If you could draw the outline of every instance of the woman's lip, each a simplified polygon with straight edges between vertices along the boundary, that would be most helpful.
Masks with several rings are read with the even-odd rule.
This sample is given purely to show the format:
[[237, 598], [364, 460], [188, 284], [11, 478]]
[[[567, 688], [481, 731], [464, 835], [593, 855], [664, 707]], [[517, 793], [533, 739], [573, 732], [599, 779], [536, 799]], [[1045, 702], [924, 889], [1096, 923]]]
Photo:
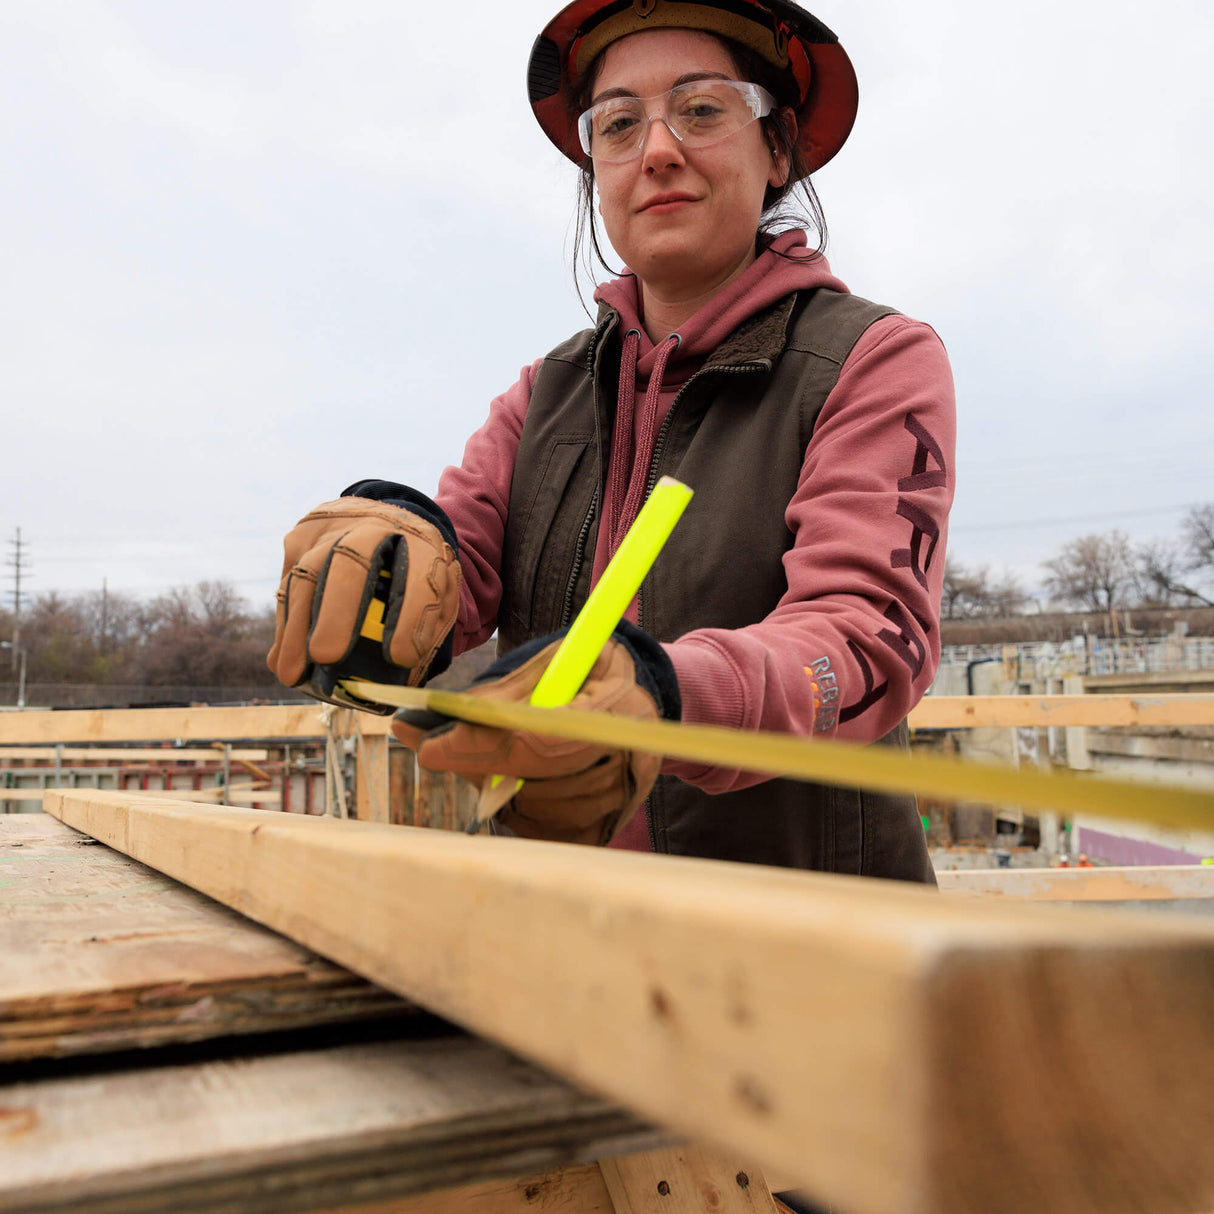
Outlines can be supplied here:
[[686, 196], [672, 196], [670, 197], [661, 197], [644, 205], [640, 208], [640, 212], [664, 212], [675, 209], [683, 205], [689, 204], [695, 200]]

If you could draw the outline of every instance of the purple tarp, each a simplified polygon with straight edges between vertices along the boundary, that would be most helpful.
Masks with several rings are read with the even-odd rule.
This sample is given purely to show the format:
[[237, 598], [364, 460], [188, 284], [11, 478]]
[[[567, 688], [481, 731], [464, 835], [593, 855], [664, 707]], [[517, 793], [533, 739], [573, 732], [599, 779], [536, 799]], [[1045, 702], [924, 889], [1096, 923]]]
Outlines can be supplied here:
[[1080, 824], [1076, 828], [1078, 835], [1078, 850], [1092, 859], [1098, 859], [1113, 865], [1133, 866], [1199, 864], [1203, 857], [1183, 850], [1147, 841], [1116, 835], [1093, 829]]

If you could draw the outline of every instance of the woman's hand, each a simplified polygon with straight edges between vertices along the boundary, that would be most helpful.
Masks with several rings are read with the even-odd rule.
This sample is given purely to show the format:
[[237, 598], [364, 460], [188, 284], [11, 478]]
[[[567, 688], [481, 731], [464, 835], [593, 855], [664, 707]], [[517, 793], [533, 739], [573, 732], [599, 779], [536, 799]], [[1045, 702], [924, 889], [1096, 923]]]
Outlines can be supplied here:
[[275, 640], [266, 661], [284, 684], [295, 687], [311, 679], [315, 666], [341, 664], [353, 650], [382, 573], [387, 574], [382, 645], [384, 658], [409, 672], [408, 683], [414, 686], [446, 666], [450, 659], [436, 661], [454, 625], [459, 607], [460, 572], [452, 528], [437, 506], [415, 494], [431, 511], [407, 498], [391, 501], [351, 495], [321, 505], [304, 517], [284, 539], [285, 555], [278, 598]]
[[[659, 772], [661, 756], [456, 721], [436, 714], [405, 712], [393, 722], [393, 735], [416, 751], [421, 767], [457, 772], [479, 786], [493, 774], [524, 779], [526, 783], [499, 815], [504, 825], [521, 837], [604, 845], [619, 831], [645, 799]], [[674, 670], [660, 645], [641, 630], [624, 623], [607, 644], [569, 708], [615, 713], [643, 720], [678, 719], [681, 710]], [[498, 660], [467, 690], [473, 695], [525, 703], [554, 655], [563, 633], [533, 641]]]

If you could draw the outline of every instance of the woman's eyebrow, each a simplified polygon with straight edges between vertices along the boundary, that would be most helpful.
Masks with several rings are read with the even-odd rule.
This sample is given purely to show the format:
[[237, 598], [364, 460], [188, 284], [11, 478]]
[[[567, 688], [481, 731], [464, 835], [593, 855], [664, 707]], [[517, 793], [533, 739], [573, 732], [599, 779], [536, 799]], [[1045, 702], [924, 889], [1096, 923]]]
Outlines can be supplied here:
[[[669, 88], [674, 88], [697, 80], [712, 79], [728, 80], [733, 78], [725, 73], [704, 71], [684, 74], [677, 78]], [[591, 105], [597, 104], [604, 100], [619, 97], [640, 97], [635, 91], [621, 87], [616, 87], [605, 91], [592, 98]]]

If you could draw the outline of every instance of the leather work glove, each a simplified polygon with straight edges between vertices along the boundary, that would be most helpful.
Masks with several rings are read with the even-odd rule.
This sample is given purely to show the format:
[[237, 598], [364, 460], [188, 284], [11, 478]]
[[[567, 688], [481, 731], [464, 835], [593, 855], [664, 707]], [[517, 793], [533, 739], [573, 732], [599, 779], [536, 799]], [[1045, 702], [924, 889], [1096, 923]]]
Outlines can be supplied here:
[[[645, 799], [659, 772], [661, 756], [455, 721], [438, 713], [404, 710], [391, 726], [394, 736], [417, 752], [419, 764], [428, 769], [456, 772], [478, 785], [493, 774], [522, 777], [527, 783], [499, 813], [500, 821], [514, 833], [527, 838], [604, 845], [621, 829]], [[681, 703], [674, 668], [662, 647], [641, 629], [622, 621], [607, 644], [569, 708], [615, 713], [650, 721], [681, 718]], [[526, 703], [566, 630], [532, 641], [497, 660], [466, 690], [473, 695]]]
[[[267, 663], [285, 685], [302, 688], [318, 698], [348, 704], [335, 689], [338, 679], [352, 675], [414, 686], [447, 667], [452, 657], [452, 631], [459, 608], [460, 573], [455, 532], [445, 513], [425, 495], [393, 482], [361, 481], [347, 489], [339, 500], [324, 503], [305, 516], [285, 538], [282, 577], [277, 595], [276, 633]], [[383, 600], [383, 643], [359, 637], [372, 597]]]

